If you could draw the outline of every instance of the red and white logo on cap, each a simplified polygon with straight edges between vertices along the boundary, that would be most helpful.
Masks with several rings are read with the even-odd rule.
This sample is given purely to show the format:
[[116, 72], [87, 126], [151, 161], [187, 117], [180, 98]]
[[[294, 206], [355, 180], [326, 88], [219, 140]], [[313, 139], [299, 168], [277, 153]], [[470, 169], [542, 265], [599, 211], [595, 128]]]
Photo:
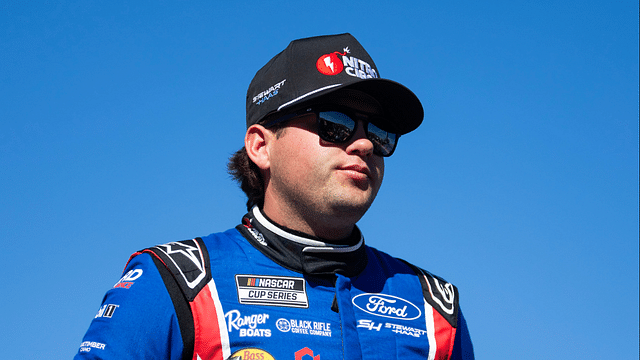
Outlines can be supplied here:
[[325, 75], [337, 75], [343, 71], [344, 67], [342, 59], [337, 56], [345, 57], [344, 56], [350, 53], [349, 47], [345, 47], [342, 53], [338, 51], [328, 54], [323, 55], [317, 60], [316, 65], [319, 72]]
[[338, 54], [345, 55], [338, 52], [323, 55], [316, 61], [316, 66], [319, 72], [325, 75], [336, 75], [343, 71], [344, 66], [341, 59], [338, 56]]
[[344, 70], [347, 75], [363, 79], [374, 78], [378, 78], [377, 71], [367, 62], [352, 56], [347, 56], [350, 52], [349, 48], [345, 47], [342, 53], [338, 51], [320, 56], [316, 62], [316, 66], [319, 72], [325, 75], [335, 75], [339, 74]]

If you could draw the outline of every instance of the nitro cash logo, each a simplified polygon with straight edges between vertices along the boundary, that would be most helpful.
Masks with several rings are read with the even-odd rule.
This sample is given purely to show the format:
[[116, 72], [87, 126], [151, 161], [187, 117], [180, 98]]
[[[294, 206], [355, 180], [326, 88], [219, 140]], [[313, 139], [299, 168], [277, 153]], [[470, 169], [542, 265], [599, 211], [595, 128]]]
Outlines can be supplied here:
[[234, 330], [239, 331], [239, 337], [271, 337], [271, 329], [261, 329], [257, 327], [260, 325], [264, 325], [269, 317], [269, 314], [264, 313], [262, 314], [255, 314], [242, 316], [239, 310], [231, 310], [225, 314], [226, 321], [228, 325], [228, 330], [230, 334]]
[[255, 348], [246, 348], [237, 351], [230, 356], [228, 360], [275, 360], [273, 356], [267, 352], [261, 349]]
[[306, 292], [306, 280], [302, 278], [275, 276], [247, 275], [235, 275], [239, 303], [244, 304], [288, 307], [308, 308], [308, 300]]
[[372, 293], [365, 293], [356, 296], [352, 299], [352, 303], [359, 309], [370, 314], [382, 317], [401, 320], [413, 320], [419, 318], [422, 314], [420, 309], [412, 303], [402, 298], [386, 294]]
[[347, 75], [360, 78], [360, 79], [377, 78], [379, 77], [376, 70], [368, 63], [354, 56], [347, 56], [350, 52], [349, 48], [345, 47], [342, 52], [338, 52], [338, 51], [320, 56], [316, 63], [317, 70], [322, 74], [330, 76], [340, 74], [343, 70]]
[[316, 64], [318, 71], [325, 75], [336, 75], [340, 73], [344, 68], [343, 61], [337, 56], [340, 55], [344, 56], [348, 53], [348, 48], [344, 48], [345, 52], [344, 53], [336, 52], [328, 54], [323, 55], [317, 60]]

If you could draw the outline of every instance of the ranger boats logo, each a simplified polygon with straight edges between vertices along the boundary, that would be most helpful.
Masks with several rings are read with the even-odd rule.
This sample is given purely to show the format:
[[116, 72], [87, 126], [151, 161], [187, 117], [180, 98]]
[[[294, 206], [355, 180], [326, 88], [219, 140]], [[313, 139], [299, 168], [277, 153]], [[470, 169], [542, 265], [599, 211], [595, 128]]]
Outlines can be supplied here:
[[352, 303], [359, 309], [367, 313], [374, 315], [393, 319], [406, 320], [413, 320], [419, 318], [422, 314], [420, 309], [412, 303], [402, 298], [390, 295], [377, 293], [366, 293], [355, 296], [352, 300]]

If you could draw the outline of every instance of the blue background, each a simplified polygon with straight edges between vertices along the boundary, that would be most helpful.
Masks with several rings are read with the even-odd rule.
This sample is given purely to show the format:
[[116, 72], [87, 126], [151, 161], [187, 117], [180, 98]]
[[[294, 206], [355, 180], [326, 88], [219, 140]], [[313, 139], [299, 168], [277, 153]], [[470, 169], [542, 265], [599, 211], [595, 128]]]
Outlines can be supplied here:
[[228, 156], [243, 145], [246, 88], [256, 71], [295, 38], [351, 31], [371, 54], [382, 76], [404, 83], [422, 99], [426, 116], [421, 128], [402, 138], [395, 155], [386, 162], [386, 179], [376, 202], [359, 224], [369, 244], [439, 274], [459, 286], [478, 359], [638, 359], [638, 1], [452, 1], [367, 1], [266, 2], [138, 1], [0, 2], [0, 235], [2, 250], [0, 347], [3, 359], [64, 359], [73, 357], [105, 291], [115, 284], [130, 254], [149, 245], [204, 235], [236, 226], [244, 212], [245, 197], [224, 171]]

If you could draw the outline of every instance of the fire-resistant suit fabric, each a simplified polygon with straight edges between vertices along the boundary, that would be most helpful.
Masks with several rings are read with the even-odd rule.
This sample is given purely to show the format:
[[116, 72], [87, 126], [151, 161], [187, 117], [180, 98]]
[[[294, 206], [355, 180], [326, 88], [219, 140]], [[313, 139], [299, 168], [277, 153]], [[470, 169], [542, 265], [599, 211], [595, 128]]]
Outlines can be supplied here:
[[441, 279], [366, 245], [358, 229], [354, 230], [351, 245], [337, 246], [280, 228], [254, 207], [237, 228], [196, 239], [160, 245], [134, 254], [128, 263], [120, 280], [107, 293], [81, 344], [76, 359], [314, 359], [405, 359], [410, 358], [466, 360], [474, 358], [473, 349], [465, 320], [458, 307], [458, 293], [455, 287]]

